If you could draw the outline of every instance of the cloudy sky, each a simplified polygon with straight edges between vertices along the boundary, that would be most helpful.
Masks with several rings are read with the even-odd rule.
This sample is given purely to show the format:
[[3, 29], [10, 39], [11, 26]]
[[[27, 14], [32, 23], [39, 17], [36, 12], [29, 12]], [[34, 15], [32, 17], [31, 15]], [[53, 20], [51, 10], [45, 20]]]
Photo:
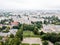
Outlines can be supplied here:
[[0, 9], [60, 9], [60, 0], [0, 0]]

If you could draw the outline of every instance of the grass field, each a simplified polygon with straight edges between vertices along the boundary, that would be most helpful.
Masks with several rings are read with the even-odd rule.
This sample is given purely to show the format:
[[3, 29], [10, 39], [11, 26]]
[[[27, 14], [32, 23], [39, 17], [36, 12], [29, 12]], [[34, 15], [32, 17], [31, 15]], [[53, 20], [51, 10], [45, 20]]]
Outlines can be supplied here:
[[32, 31], [23, 31], [23, 37], [39, 37], [39, 35], [35, 35]]
[[27, 37], [34, 36], [34, 33], [31, 31], [23, 31], [23, 36], [29, 36]]

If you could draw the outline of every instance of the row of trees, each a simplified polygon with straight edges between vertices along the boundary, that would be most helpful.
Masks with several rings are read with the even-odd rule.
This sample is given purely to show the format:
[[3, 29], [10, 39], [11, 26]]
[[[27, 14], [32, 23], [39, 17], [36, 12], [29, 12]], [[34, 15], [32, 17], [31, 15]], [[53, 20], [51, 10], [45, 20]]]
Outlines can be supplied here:
[[51, 24], [49, 23], [54, 24], [60, 24], [59, 21], [60, 23], [60, 19], [58, 17], [54, 16], [50, 17], [42, 17], [46, 20], [44, 20], [44, 24]]
[[39, 21], [35, 22], [30, 22], [39, 29], [43, 27], [42, 25], [42, 21]]
[[[13, 22], [13, 19], [3, 19], [5, 20], [1, 20], [0, 23], [1, 24], [10, 24], [10, 22]], [[7, 22], [9, 23], [4, 23]]]
[[38, 35], [39, 34], [39, 30], [43, 27], [42, 24], [42, 22], [40, 21], [36, 21], [38, 22], [33, 22], [33, 24], [31, 25], [23, 24], [23, 30], [26, 30], [33, 31], [33, 33]]
[[34, 30], [34, 25], [31, 25], [23, 24], [23, 30], [27, 30], [32, 31]]
[[43, 40], [48, 40], [52, 42], [53, 43], [60, 42], [60, 32], [59, 34], [53, 33], [48, 33], [44, 34], [44, 32], [41, 37]]

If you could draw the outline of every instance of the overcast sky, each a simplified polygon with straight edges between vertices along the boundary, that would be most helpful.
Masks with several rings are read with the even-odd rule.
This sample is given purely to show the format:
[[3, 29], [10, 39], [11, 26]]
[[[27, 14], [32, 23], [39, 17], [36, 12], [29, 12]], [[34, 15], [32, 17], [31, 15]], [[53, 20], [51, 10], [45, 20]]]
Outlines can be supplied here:
[[0, 9], [60, 9], [60, 0], [0, 0]]

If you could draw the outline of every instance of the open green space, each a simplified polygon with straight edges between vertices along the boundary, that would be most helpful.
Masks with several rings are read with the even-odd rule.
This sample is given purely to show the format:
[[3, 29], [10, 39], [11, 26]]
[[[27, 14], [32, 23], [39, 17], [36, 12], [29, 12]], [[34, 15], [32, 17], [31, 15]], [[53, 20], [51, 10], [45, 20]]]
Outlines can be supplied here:
[[23, 35], [33, 35], [35, 34], [31, 31], [23, 31]]
[[23, 37], [39, 37], [39, 35], [36, 35], [32, 32], [34, 31], [23, 31]]
[[23, 36], [26, 37], [34, 36], [34, 33], [31, 31], [23, 31]]

